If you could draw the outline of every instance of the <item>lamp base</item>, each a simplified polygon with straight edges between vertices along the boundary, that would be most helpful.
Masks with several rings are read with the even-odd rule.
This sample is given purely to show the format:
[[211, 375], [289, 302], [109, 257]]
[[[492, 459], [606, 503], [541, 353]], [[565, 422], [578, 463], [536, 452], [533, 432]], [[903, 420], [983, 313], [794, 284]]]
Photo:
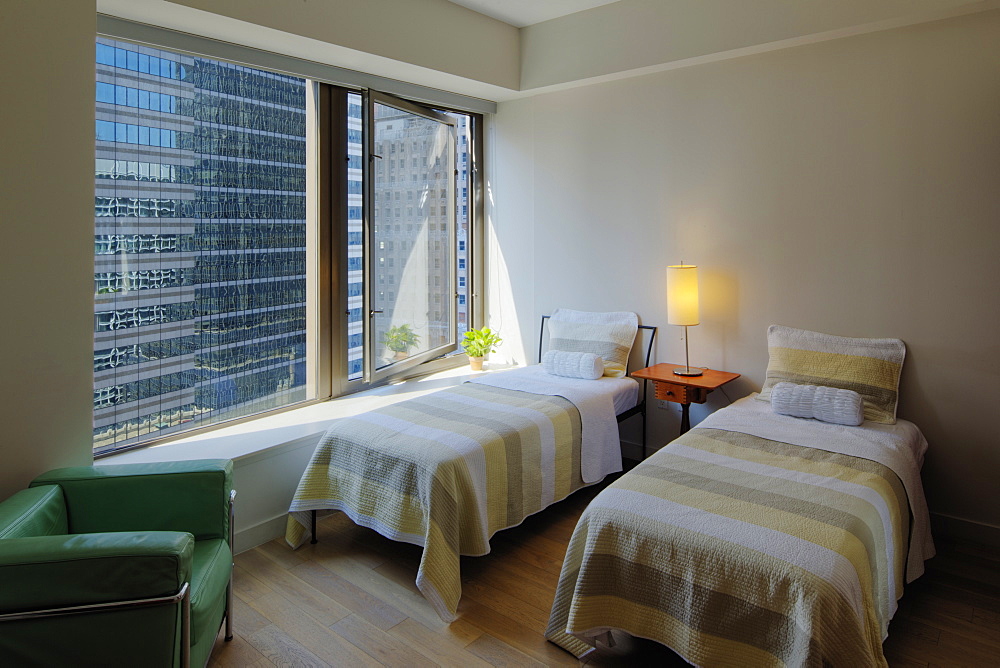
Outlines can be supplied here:
[[703, 369], [693, 368], [689, 369], [687, 368], [680, 367], [673, 369], [673, 374], [679, 376], [692, 377], [699, 376], [703, 375]]

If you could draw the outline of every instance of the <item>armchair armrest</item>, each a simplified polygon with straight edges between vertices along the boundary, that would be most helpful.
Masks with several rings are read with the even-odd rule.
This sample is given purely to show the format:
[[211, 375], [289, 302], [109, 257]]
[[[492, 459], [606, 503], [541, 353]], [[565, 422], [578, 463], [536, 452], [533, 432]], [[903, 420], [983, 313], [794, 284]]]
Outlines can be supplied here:
[[229, 542], [229, 505], [232, 486], [232, 462], [228, 460], [197, 460], [191, 461], [62, 468], [47, 472], [34, 480], [29, 486], [53, 484], [61, 486], [66, 500], [70, 532], [87, 533], [125, 531], [172, 531], [189, 532], [197, 539], [221, 538]]
[[191, 534], [179, 532], [121, 532], [5, 539], [0, 547], [0, 615], [37, 610], [176, 595], [183, 585], [191, 580], [194, 540]]

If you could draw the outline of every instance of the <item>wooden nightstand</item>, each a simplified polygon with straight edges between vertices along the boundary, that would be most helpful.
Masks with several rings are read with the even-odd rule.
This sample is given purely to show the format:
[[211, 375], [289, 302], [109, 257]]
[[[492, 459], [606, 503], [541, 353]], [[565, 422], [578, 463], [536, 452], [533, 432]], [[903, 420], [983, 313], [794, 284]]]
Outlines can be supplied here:
[[656, 400], [668, 400], [682, 405], [682, 415], [680, 433], [684, 433], [690, 429], [689, 408], [691, 403], [704, 403], [709, 393], [725, 384], [737, 379], [741, 374], [714, 370], [705, 368], [702, 376], [681, 376], [673, 374], [673, 369], [685, 366], [675, 364], [662, 363], [632, 372], [632, 377], [654, 382]]

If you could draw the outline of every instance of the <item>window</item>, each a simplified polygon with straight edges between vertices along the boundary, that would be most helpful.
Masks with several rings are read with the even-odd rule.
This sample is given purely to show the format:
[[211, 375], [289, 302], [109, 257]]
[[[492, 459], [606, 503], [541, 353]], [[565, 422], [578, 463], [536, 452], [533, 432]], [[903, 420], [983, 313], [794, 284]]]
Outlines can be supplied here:
[[[452, 179], [453, 167], [470, 161], [469, 139], [480, 126], [477, 115], [434, 110], [373, 92], [349, 90], [265, 70], [97, 37], [95, 97], [94, 452], [100, 455], [203, 427], [357, 389], [452, 350], [470, 320], [466, 297], [471, 281], [463, 253], [471, 230], [466, 202], [467, 176]], [[346, 124], [346, 158], [334, 156], [331, 172], [345, 187], [306, 195], [317, 152], [306, 149], [339, 124]], [[384, 331], [405, 319], [422, 335], [406, 360], [384, 357]], [[401, 174], [407, 160], [367, 160], [368, 148], [379, 154], [409, 153], [412, 167], [430, 162], [444, 167], [433, 175]], [[323, 227], [340, 235], [335, 257], [325, 259], [309, 239]], [[309, 282], [320, 262], [329, 262], [343, 293]], [[333, 380], [321, 380], [323, 359], [340, 357]], [[334, 340], [318, 341], [316, 331], [338, 331]], [[337, 123], [312, 122], [316, 113]], [[321, 206], [323, 198], [347, 197]], [[427, 199], [435, 201], [429, 221]], [[346, 312], [346, 324], [334, 324]], [[323, 221], [317, 212], [332, 211]]]
[[[306, 312], [306, 80], [99, 38], [97, 44], [95, 197], [94, 448], [98, 454], [178, 431], [309, 399]], [[156, 184], [154, 197], [140, 184]]]
[[[469, 220], [461, 220], [456, 194], [460, 187], [469, 185], [453, 179], [454, 165], [461, 161], [459, 136], [472, 132], [474, 119], [468, 114], [434, 111], [388, 96], [374, 96], [372, 142], [375, 153], [384, 152], [380, 147], [398, 141], [400, 146], [412, 147], [411, 161], [434, 162], [448, 168], [428, 179], [428, 174], [386, 175], [374, 174], [374, 192], [406, 192], [405, 200], [418, 200], [419, 206], [408, 206], [395, 214], [404, 224], [395, 226], [395, 232], [402, 237], [392, 257], [386, 258], [387, 264], [398, 259], [398, 281], [390, 277], [395, 289], [388, 292], [389, 301], [377, 301], [373, 309], [375, 362], [373, 378], [377, 379], [398, 367], [454, 350], [468, 320], [466, 310], [428, 310], [427, 304], [457, 303], [453, 296], [458, 289], [457, 241], [468, 234]], [[395, 328], [405, 325], [418, 334], [418, 343], [403, 353], [387, 348], [378, 354], [379, 346]], [[443, 196], [435, 205], [435, 221], [429, 220], [427, 198]], [[388, 234], [388, 227], [376, 218], [372, 224], [378, 234]], [[437, 232], [452, 232], [445, 243]]]

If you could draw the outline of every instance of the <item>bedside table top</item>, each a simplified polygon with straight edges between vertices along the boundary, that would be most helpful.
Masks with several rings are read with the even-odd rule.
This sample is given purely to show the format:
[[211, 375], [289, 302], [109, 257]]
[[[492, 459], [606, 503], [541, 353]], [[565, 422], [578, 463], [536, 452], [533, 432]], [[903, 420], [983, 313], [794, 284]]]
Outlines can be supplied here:
[[709, 390], [714, 390], [729, 382], [738, 378], [741, 374], [715, 370], [704, 368], [702, 376], [680, 376], [673, 373], [674, 368], [684, 368], [683, 364], [660, 363], [652, 366], [634, 371], [630, 375], [635, 378], [650, 380], [656, 382], [663, 382]]

